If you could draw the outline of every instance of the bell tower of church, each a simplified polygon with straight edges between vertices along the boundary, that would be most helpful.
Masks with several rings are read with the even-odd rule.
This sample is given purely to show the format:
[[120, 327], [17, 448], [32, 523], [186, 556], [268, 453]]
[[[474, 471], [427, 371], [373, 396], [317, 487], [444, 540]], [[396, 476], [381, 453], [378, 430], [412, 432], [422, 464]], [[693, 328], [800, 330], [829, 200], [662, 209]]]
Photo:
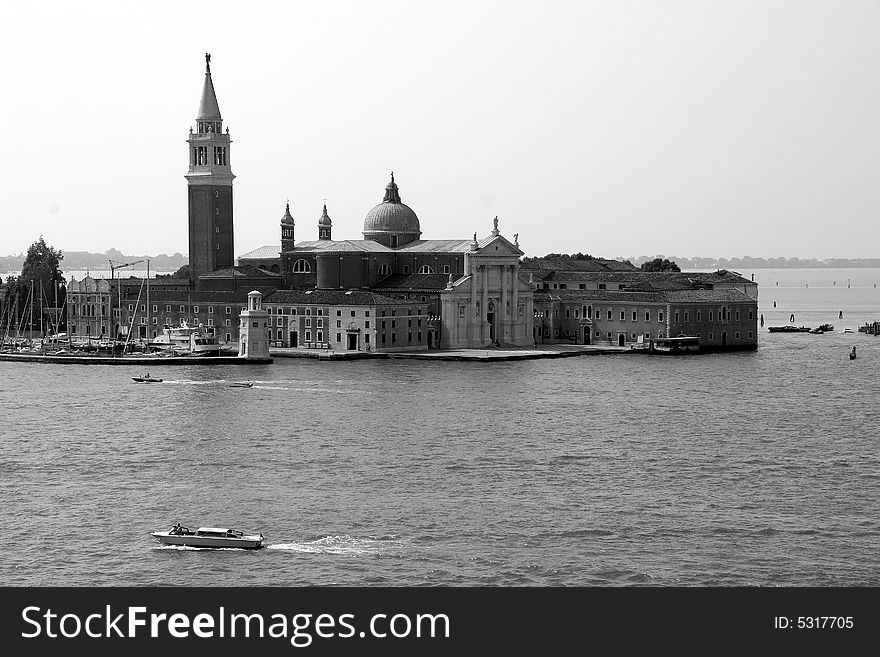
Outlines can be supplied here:
[[210, 54], [206, 54], [206, 67], [204, 83], [196, 121], [196, 130], [190, 129], [188, 141], [189, 147], [189, 170], [186, 176], [188, 184], [189, 254], [191, 278], [223, 268], [232, 267], [234, 262], [233, 209], [232, 187], [234, 178], [230, 165], [230, 137], [228, 128], [222, 132], [222, 120], [211, 76], [210, 63]]

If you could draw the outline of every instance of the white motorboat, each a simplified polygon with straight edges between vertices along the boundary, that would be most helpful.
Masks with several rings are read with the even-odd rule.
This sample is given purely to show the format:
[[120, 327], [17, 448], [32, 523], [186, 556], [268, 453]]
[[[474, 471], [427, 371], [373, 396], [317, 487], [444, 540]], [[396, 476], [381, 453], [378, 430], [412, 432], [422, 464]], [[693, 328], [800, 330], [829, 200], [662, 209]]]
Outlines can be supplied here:
[[208, 548], [230, 548], [253, 549], [261, 548], [264, 541], [263, 534], [247, 535], [240, 531], [226, 528], [201, 527], [194, 531], [182, 526], [178, 523], [168, 531], [151, 532], [152, 536], [167, 545]]
[[171, 349], [176, 353], [196, 356], [211, 355], [220, 355], [220, 345], [217, 337], [209, 334], [201, 323], [197, 326], [191, 326], [183, 319], [179, 326], [164, 325], [162, 333], [156, 336], [151, 342], [151, 347]]

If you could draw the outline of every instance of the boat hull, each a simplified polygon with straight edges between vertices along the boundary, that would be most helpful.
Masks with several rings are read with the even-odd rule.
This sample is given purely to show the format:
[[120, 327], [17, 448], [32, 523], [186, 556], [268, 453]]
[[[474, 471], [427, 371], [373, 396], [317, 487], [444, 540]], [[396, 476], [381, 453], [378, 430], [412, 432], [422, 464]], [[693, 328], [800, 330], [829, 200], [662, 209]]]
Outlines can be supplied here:
[[263, 547], [264, 538], [260, 536], [244, 536], [240, 538], [218, 537], [172, 534], [165, 532], [154, 532], [150, 534], [164, 544], [169, 545], [205, 548], [224, 548], [257, 549]]

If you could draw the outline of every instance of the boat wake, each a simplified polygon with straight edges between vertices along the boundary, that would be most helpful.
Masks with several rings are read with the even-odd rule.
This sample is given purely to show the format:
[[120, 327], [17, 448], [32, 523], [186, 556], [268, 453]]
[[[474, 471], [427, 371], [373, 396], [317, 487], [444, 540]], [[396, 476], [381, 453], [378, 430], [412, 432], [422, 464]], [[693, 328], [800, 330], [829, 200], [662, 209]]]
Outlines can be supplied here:
[[270, 544], [266, 546], [267, 549], [316, 554], [328, 554], [350, 556], [356, 556], [400, 553], [411, 546], [411, 541], [404, 539], [400, 539], [396, 536], [359, 538], [346, 535], [332, 535], [309, 541]]

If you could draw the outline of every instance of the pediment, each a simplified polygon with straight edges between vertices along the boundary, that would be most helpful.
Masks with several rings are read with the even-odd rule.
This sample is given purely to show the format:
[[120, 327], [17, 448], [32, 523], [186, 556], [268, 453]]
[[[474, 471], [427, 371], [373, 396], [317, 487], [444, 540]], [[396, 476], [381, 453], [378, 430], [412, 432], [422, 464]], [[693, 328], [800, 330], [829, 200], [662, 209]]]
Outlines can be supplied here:
[[475, 252], [480, 255], [497, 256], [515, 256], [520, 257], [525, 254], [514, 244], [509, 241], [501, 235], [497, 235], [489, 238], [485, 243], [481, 244], [480, 248]]

